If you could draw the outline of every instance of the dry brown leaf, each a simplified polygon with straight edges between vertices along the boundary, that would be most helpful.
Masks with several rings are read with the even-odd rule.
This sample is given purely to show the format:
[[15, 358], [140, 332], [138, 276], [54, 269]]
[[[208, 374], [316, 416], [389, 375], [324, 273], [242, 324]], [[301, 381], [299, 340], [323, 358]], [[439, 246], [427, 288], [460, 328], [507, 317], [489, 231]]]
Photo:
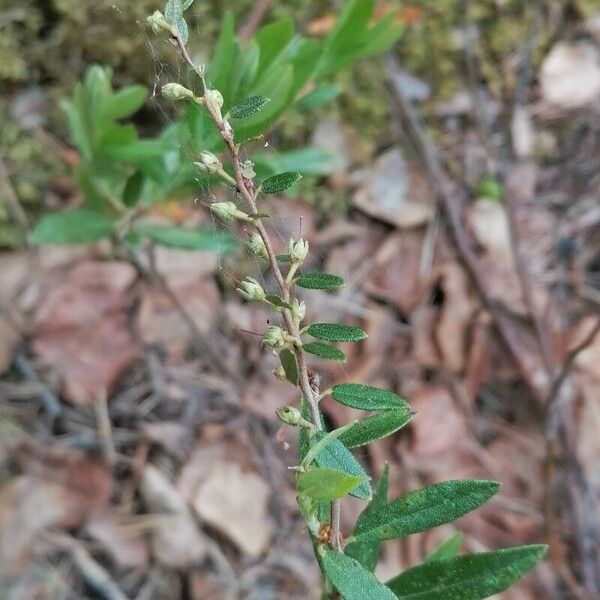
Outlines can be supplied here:
[[423, 241], [423, 233], [415, 231], [405, 231], [392, 234], [384, 241], [374, 258], [374, 263], [364, 284], [365, 291], [376, 298], [395, 304], [405, 314], [410, 314], [412, 310], [420, 300], [426, 288], [427, 282], [420, 277], [420, 263]]
[[467, 346], [472, 317], [476, 306], [476, 302], [470, 293], [468, 275], [457, 263], [446, 263], [441, 269], [441, 285], [444, 295], [444, 299], [435, 333], [436, 338], [444, 366], [450, 373], [458, 373], [464, 369], [467, 357]]
[[435, 203], [433, 191], [421, 174], [414, 166], [406, 161], [398, 149], [391, 149], [378, 157], [371, 168], [365, 170], [361, 174], [361, 184], [353, 199], [353, 205], [370, 216], [401, 228], [408, 228], [422, 225], [430, 221], [433, 215]]
[[192, 515], [189, 510], [185, 501], [176, 488], [157, 467], [147, 464], [144, 468], [140, 484], [140, 493], [149, 509], [154, 512], [156, 521], [152, 534], [152, 551], [158, 561], [173, 568], [184, 569], [198, 564], [205, 555], [206, 551], [204, 540]]
[[35, 321], [33, 345], [35, 352], [44, 364], [56, 370], [64, 383], [64, 393], [67, 399], [75, 403], [90, 403], [95, 401], [101, 393], [110, 392], [123, 371], [139, 357], [139, 350], [133, 341], [128, 325], [127, 311], [129, 302], [126, 292], [135, 278], [135, 272], [131, 265], [124, 263], [83, 262], [73, 267], [68, 273], [66, 279], [53, 289], [38, 310]]
[[268, 484], [256, 473], [252, 471], [243, 472], [238, 463], [220, 461], [211, 464], [208, 472], [196, 491], [193, 503], [195, 509], [202, 519], [226, 535], [243, 551], [253, 557], [260, 556], [268, 548], [272, 528], [268, 510], [270, 491]]
[[145, 568], [149, 561], [149, 550], [147, 540], [136, 527], [132, 518], [112, 511], [106, 510], [94, 514], [86, 526], [87, 533], [106, 548], [119, 568]]

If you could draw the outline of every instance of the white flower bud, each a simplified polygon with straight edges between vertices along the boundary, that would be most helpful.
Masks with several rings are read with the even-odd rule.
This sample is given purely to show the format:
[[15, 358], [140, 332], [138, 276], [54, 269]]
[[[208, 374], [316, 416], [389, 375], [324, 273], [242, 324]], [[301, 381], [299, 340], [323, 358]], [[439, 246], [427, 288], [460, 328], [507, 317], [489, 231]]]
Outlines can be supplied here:
[[221, 114], [221, 110], [223, 106], [224, 102], [223, 96], [218, 90], [214, 89], [206, 89], [204, 97], [204, 102], [208, 109], [214, 111], [220, 118]]
[[288, 248], [288, 252], [290, 259], [293, 263], [302, 263], [308, 255], [309, 247], [308, 242], [301, 239], [296, 242], [292, 239], [290, 239]]
[[297, 323], [299, 323], [303, 321], [305, 317], [306, 313], [306, 306], [304, 301], [299, 302], [296, 298], [294, 298], [291, 305], [291, 312], [292, 316]]
[[264, 301], [266, 297], [265, 291], [257, 280], [251, 277], [248, 277], [242, 282], [241, 286], [238, 290], [244, 299], [248, 301]]
[[146, 18], [147, 23], [155, 34], [159, 34], [165, 31], [172, 34], [172, 27], [166, 20], [163, 14], [157, 9], [153, 14]]
[[161, 90], [164, 97], [170, 100], [175, 101], [187, 99], [193, 99], [194, 95], [192, 91], [185, 87], [177, 83], [169, 83], [164, 85]]
[[266, 247], [262, 238], [258, 233], [254, 232], [251, 236], [248, 245], [249, 249], [255, 254], [259, 256], [264, 258], [268, 258], [268, 255]]
[[241, 172], [244, 178], [249, 179], [253, 179], [256, 175], [256, 174], [253, 167], [254, 166], [251, 160], [246, 160], [241, 166]]
[[245, 213], [241, 213], [233, 202], [228, 201], [226, 202], [220, 202], [214, 203], [210, 205], [210, 209], [216, 216], [224, 221], [231, 221], [242, 216], [246, 216]]
[[270, 326], [265, 333], [263, 337], [262, 344], [272, 349], [280, 349], [286, 346], [286, 335], [284, 331], [281, 327], [277, 326]]
[[207, 173], [214, 174], [219, 173], [222, 169], [222, 164], [218, 158], [213, 154], [207, 151], [203, 151], [200, 156], [200, 161], [194, 163], [199, 169]]

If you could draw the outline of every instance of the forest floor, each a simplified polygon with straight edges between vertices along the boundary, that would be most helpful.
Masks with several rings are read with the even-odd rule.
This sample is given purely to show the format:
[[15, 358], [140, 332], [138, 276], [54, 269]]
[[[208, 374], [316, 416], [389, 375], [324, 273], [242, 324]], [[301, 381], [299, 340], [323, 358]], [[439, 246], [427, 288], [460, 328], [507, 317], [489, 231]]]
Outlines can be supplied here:
[[[548, 558], [503, 600], [592, 599], [600, 597], [600, 100], [600, 13], [591, 2], [496, 2], [494, 11], [509, 10], [516, 30], [484, 9], [467, 16], [456, 7], [441, 17], [426, 0], [403, 9], [409, 32], [396, 53], [361, 66], [343, 81], [345, 91], [335, 108], [307, 123], [287, 120], [275, 139], [303, 138], [341, 157], [337, 171], [306, 186], [299, 198], [279, 200], [273, 227], [282, 241], [302, 235], [315, 251], [308, 266], [344, 276], [346, 285], [339, 294], [307, 295], [309, 316], [358, 324], [370, 334], [364, 345], [343, 348], [349, 361], [342, 367], [314, 362], [325, 387], [347, 380], [391, 388], [406, 398], [417, 415], [409, 426], [361, 455], [376, 479], [387, 460], [391, 465], [390, 496], [441, 480], [472, 477], [500, 480], [503, 489], [490, 504], [454, 524], [386, 545], [378, 574], [383, 579], [418, 562], [454, 531], [463, 531], [465, 552], [543, 541], [551, 546]], [[298, 401], [296, 390], [272, 377], [276, 358], [261, 349], [255, 333], [264, 330], [269, 313], [239, 299], [232, 284], [257, 267], [242, 257], [155, 248], [152, 266], [165, 285], [146, 280], [135, 266], [115, 257], [105, 245], [35, 249], [19, 248], [20, 233], [38, 213], [69, 202], [79, 194], [68, 163], [70, 148], [55, 109], [60, 86], [15, 76], [1, 107], [6, 121], [0, 158], [0, 195], [10, 202], [0, 228], [0, 426], [0, 573], [9, 574], [0, 595], [8, 598], [253, 599], [318, 597], [319, 575], [297, 506], [289, 466], [296, 464], [296, 441], [274, 418], [275, 408]], [[175, 222], [215, 224], [186, 197], [159, 209]], [[332, 25], [330, 12], [314, 14], [298, 1], [293, 8], [316, 36]], [[355, 418], [357, 412], [324, 399], [322, 407], [332, 428]], [[348, 534], [361, 505], [344, 501], [342, 530]], [[117, 76], [126, 82], [137, 76], [116, 59]], [[82, 63], [91, 59], [88, 47], [80, 52]], [[33, 131], [23, 122], [40, 117]], [[267, 273], [256, 273], [269, 286]]]

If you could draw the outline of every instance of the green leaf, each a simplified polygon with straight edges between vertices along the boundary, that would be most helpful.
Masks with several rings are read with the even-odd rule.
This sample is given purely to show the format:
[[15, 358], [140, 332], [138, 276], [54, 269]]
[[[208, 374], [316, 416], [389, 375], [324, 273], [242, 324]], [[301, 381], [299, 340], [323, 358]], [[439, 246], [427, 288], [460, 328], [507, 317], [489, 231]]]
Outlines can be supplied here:
[[296, 281], [296, 284], [301, 287], [309, 289], [317, 289], [321, 290], [341, 288], [345, 283], [342, 277], [331, 274], [319, 272], [314, 273], [309, 273], [299, 276]]
[[297, 487], [299, 494], [304, 495], [319, 501], [330, 501], [341, 498], [346, 495], [362, 482], [361, 478], [355, 475], [350, 475], [340, 470], [332, 468], [313, 468], [306, 472], [299, 473], [297, 480]]
[[[234, 27], [234, 20], [233, 13], [228, 9], [224, 15], [220, 28], [220, 33], [214, 51], [212, 59], [206, 70], [206, 80], [212, 88], [219, 90], [225, 99], [229, 99], [229, 89], [228, 82], [230, 81], [233, 62], [237, 44]], [[200, 113], [205, 115], [205, 110]]]
[[[315, 461], [319, 467], [328, 467], [341, 470], [351, 475], [355, 475], [360, 477], [362, 481], [360, 485], [353, 489], [349, 494], [355, 497], [366, 500], [370, 499], [372, 494], [368, 476], [361, 464], [345, 446], [339, 440], [335, 439], [317, 454]], [[324, 432], [316, 432], [313, 439], [317, 443], [326, 435]], [[303, 461], [306, 455], [305, 451], [304, 456]]]
[[363, 568], [358, 561], [340, 552], [327, 548], [322, 557], [323, 568], [327, 577], [345, 600], [397, 600], [396, 595], [369, 571]]
[[148, 91], [146, 87], [141, 85], [132, 85], [124, 88], [114, 93], [108, 102], [105, 110], [104, 117], [109, 120], [115, 120], [127, 117], [138, 111], [144, 104], [148, 96]]
[[[359, 562], [363, 566], [370, 571], [374, 571], [379, 558], [379, 553], [382, 542], [378, 541], [362, 542], [354, 542], [347, 545], [345, 549], [345, 553]], [[381, 508], [387, 504], [389, 473], [389, 465], [386, 461], [383, 471], [370, 502], [359, 516], [357, 524], [368, 517], [370, 513]]]
[[137, 204], [141, 197], [144, 181], [144, 177], [141, 171], [137, 170], [129, 177], [125, 185], [122, 197], [124, 205], [128, 207], [131, 207]]
[[186, 22], [183, 16], [180, 16], [176, 22], [176, 26], [181, 40], [184, 46], [187, 44], [189, 35], [188, 32], [188, 27]]
[[303, 343], [303, 348], [306, 352], [325, 359], [341, 362], [346, 362], [346, 358], [343, 352], [332, 346], [319, 342], [309, 342], [307, 343]]
[[266, 300], [276, 307], [280, 308], [291, 309], [291, 305], [278, 296], [273, 294], [267, 294], [266, 296]]
[[360, 328], [340, 323], [316, 323], [311, 325], [307, 329], [307, 333], [318, 339], [333, 342], [353, 342], [362, 340], [367, 337], [367, 333]]
[[357, 383], [345, 383], [332, 386], [331, 394], [332, 398], [337, 402], [346, 406], [367, 411], [372, 411], [392, 409], [409, 409], [407, 402], [401, 397], [391, 391]]
[[232, 118], [237, 119], [247, 118], [260, 111], [271, 99], [264, 96], [252, 96], [247, 98], [246, 98], [232, 107], [229, 111]]
[[494, 481], [478, 480], [454, 480], [436, 484], [408, 493], [389, 504], [373, 512], [356, 527], [353, 536], [353, 541], [382, 541], [421, 532], [452, 521], [477, 508], [489, 500], [500, 489], [500, 484]]
[[32, 244], [45, 245], [88, 244], [110, 236], [114, 229], [114, 223], [109, 218], [102, 214], [88, 209], [77, 209], [49, 214], [41, 218], [31, 233], [29, 239]]
[[132, 232], [135, 235], [147, 238], [162, 246], [184, 250], [230, 252], [237, 247], [237, 241], [235, 237], [226, 232], [187, 228], [164, 225], [139, 225], [134, 228]]
[[279, 56], [289, 43], [294, 35], [294, 28], [292, 20], [286, 18], [274, 22], [261, 27], [254, 38], [259, 48], [259, 63], [256, 75], [257, 80], [261, 79], [264, 74], [267, 70]]
[[323, 435], [318, 436], [314, 435], [314, 443], [306, 454], [301, 465], [304, 468], [308, 468], [313, 460], [341, 435], [345, 431], [353, 424], [348, 424], [338, 428], [327, 433], [323, 432], [319, 432]]
[[342, 165], [342, 161], [339, 157], [319, 148], [309, 147], [304, 147], [296, 150], [292, 150], [274, 153], [262, 152], [258, 152], [253, 155], [257, 172], [264, 178], [271, 174], [286, 171], [295, 171], [305, 175], [323, 176], [331, 173]]
[[425, 563], [442, 560], [453, 558], [457, 556], [465, 536], [461, 532], [456, 532], [441, 544], [432, 552], [427, 556], [425, 558], [423, 562]]
[[183, 12], [182, 1], [180, 0], [168, 0], [165, 6], [164, 15], [166, 20], [171, 24], [176, 24], [178, 18], [182, 16]]
[[333, 100], [341, 93], [342, 89], [340, 85], [336, 83], [322, 85], [300, 98], [296, 103], [296, 107], [300, 109], [305, 109], [319, 107]]
[[289, 171], [287, 172], [281, 173], [270, 177], [263, 181], [262, 186], [262, 191], [266, 194], [275, 194], [283, 192], [293, 186], [296, 182], [300, 180], [302, 176], [298, 172]]
[[401, 600], [479, 600], [496, 594], [510, 587], [541, 560], [548, 548], [543, 545], [531, 545], [489, 552], [473, 554], [422, 564], [406, 571], [386, 583]]
[[383, 411], [359, 421], [344, 433], [340, 439], [347, 447], [352, 448], [363, 446], [388, 436], [402, 428], [411, 421], [413, 415], [408, 406], [399, 409]]
[[294, 353], [288, 348], [283, 348], [279, 353], [280, 361], [285, 373], [287, 379], [294, 385], [298, 385], [298, 367], [296, 357]]
[[193, 4], [194, 0], [183, 0], [182, 5], [182, 10], [184, 11], [186, 10]]

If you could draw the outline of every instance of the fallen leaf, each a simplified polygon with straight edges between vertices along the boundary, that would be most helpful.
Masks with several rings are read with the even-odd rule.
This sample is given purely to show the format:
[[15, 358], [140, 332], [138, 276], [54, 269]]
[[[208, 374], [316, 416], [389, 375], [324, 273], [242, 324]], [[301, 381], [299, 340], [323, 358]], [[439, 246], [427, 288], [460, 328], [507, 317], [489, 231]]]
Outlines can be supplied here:
[[540, 82], [543, 99], [549, 103], [568, 110], [586, 107], [600, 100], [600, 53], [595, 45], [588, 41], [567, 42], [563, 41], [557, 43], [551, 50], [542, 63], [540, 71]]
[[41, 362], [55, 370], [63, 383], [65, 397], [73, 403], [88, 404], [94, 402], [100, 393], [109, 393], [124, 370], [139, 357], [139, 349], [134, 342], [129, 328], [127, 311], [131, 300], [126, 293], [136, 276], [132, 266], [125, 263], [82, 262], [71, 268], [64, 280], [51, 290], [36, 314], [33, 335], [33, 347]]
[[271, 524], [268, 511], [270, 489], [266, 482], [256, 473], [252, 471], [244, 472], [237, 463], [221, 461], [210, 464], [208, 472], [196, 491], [193, 501], [194, 508], [201, 518], [227, 536], [243, 551], [254, 558], [264, 553], [268, 547], [271, 536]]
[[197, 525], [183, 498], [176, 488], [157, 467], [147, 464], [144, 468], [140, 483], [140, 493], [148, 508], [155, 513], [156, 522], [152, 532], [152, 551], [157, 560], [165, 565], [179, 569], [184, 569], [199, 564], [206, 552], [205, 544]]
[[130, 516], [120, 514], [113, 511], [107, 510], [95, 513], [86, 525], [86, 532], [107, 550], [119, 568], [146, 568], [149, 561], [149, 550], [147, 540], [141, 533]]
[[433, 191], [420, 172], [412, 165], [406, 161], [399, 150], [394, 148], [379, 156], [375, 161], [372, 167], [365, 169], [361, 176], [361, 184], [353, 199], [353, 205], [370, 216], [401, 228], [407, 228], [419, 226], [428, 222], [432, 218], [435, 204]]

